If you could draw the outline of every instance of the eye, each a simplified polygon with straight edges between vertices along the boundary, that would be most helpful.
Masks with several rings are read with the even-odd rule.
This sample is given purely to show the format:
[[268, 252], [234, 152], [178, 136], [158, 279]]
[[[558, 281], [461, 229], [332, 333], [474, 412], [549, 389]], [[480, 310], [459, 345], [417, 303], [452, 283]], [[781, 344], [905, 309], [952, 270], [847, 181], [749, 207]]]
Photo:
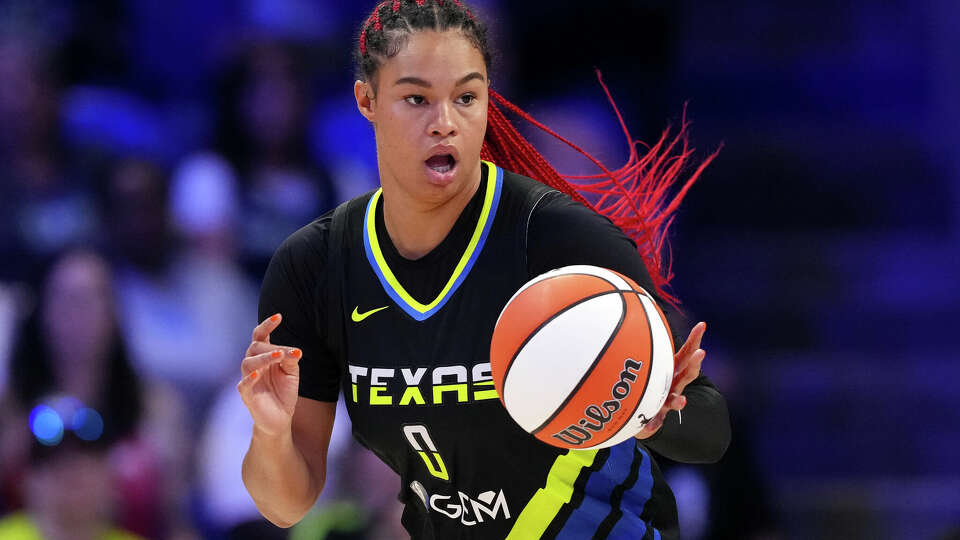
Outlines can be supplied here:
[[425, 102], [425, 98], [420, 95], [411, 95], [404, 98], [406, 102], [410, 104], [415, 106], [423, 104]]
[[459, 98], [461, 104], [466, 105], [470, 105], [477, 100], [477, 96], [467, 93], [469, 94], [465, 94]]

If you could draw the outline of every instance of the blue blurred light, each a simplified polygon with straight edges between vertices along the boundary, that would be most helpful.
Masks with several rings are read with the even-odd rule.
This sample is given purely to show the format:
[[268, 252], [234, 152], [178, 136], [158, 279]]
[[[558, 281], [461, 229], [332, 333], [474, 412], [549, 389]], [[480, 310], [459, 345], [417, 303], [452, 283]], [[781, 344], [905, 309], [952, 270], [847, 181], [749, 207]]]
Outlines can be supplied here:
[[64, 424], [59, 414], [50, 407], [46, 405], [39, 405], [31, 411], [29, 421], [31, 429], [38, 441], [45, 445], [50, 446], [56, 445], [62, 440], [64, 433]]
[[79, 438], [86, 441], [95, 441], [103, 434], [104, 423], [100, 414], [92, 408], [84, 407], [77, 410], [74, 414], [71, 423], [72, 429]]

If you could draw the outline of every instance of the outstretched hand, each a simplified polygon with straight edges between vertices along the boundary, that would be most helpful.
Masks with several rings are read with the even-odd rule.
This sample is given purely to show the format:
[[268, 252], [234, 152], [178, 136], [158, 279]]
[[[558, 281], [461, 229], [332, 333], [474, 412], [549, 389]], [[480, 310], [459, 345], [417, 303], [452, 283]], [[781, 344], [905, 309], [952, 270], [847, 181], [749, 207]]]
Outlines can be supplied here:
[[303, 352], [297, 348], [274, 345], [270, 343], [270, 334], [280, 325], [282, 318], [280, 314], [276, 314], [262, 321], [253, 331], [252, 339], [241, 365], [241, 379], [237, 388], [254, 421], [254, 427], [269, 435], [277, 435], [290, 431], [299, 388], [299, 363]]
[[706, 327], [706, 322], [699, 322], [691, 331], [687, 341], [674, 356], [674, 373], [668, 396], [660, 410], [635, 437], [641, 440], [651, 437], [662, 427], [666, 414], [671, 410], [681, 411], [686, 405], [686, 397], [681, 394], [688, 384], [698, 376], [706, 353], [700, 346]]

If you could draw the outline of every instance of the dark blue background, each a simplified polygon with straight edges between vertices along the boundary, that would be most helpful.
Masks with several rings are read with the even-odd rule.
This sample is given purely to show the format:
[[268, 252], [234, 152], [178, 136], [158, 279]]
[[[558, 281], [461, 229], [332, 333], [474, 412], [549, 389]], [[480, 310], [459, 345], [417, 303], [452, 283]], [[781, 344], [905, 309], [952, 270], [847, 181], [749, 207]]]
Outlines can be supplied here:
[[[956, 387], [960, 374], [960, 151], [960, 4], [950, 1], [751, 2], [573, 1], [475, 3], [490, 23], [497, 51], [493, 85], [503, 94], [615, 167], [625, 160], [628, 150], [592, 69], [600, 68], [634, 136], [652, 142], [668, 124], [678, 125], [685, 103], [698, 158], [724, 147], [681, 206], [671, 237], [675, 291], [692, 320], [707, 320], [705, 368], [730, 400], [734, 427], [732, 451], [719, 466], [673, 470], [682, 516], [707, 515], [715, 538], [934, 538], [960, 523], [960, 399]], [[218, 88], [226, 68], [250, 43], [294, 43], [305, 66], [309, 161], [335, 178], [341, 170], [353, 171], [355, 183], [337, 184], [340, 199], [376, 184], [373, 136], [352, 104], [353, 74], [349, 54], [357, 28], [371, 5], [305, 1], [98, 1], [6, 1], [2, 35], [26, 36], [46, 47], [55, 84], [59, 147], [66, 156], [63, 187], [97, 192], [103, 185], [100, 163], [141, 155], [169, 170], [189, 154], [215, 145], [224, 95]], [[52, 250], [0, 236], [5, 256], [0, 282], [24, 282], [32, 261]], [[589, 171], [583, 161], [524, 128], [565, 174]], [[1, 209], [10, 213], [27, 201], [0, 164]], [[253, 279], [260, 279], [263, 264], [244, 259]], [[109, 235], [97, 227], [83, 239], [103, 242]], [[713, 485], [710, 498], [696, 496], [703, 485]]]

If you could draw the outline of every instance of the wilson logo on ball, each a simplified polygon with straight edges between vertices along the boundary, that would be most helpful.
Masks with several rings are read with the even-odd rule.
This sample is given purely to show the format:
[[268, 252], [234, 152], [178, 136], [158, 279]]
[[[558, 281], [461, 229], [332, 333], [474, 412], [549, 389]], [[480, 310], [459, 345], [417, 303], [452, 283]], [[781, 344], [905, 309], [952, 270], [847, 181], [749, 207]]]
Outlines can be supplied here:
[[629, 396], [633, 383], [637, 381], [639, 371], [642, 366], [642, 362], [638, 362], [628, 358], [624, 363], [624, 368], [620, 375], [620, 380], [612, 386], [611, 393], [613, 399], [605, 401], [600, 405], [592, 404], [583, 411], [586, 418], [581, 418], [577, 425], [572, 425], [560, 432], [551, 435], [563, 443], [579, 446], [593, 438], [591, 431], [596, 433], [602, 431], [605, 426], [621, 408], [621, 402]]
[[506, 304], [497, 322], [491, 344], [491, 371], [498, 394], [511, 417], [524, 429], [543, 442], [559, 447], [580, 449], [608, 447], [626, 440], [639, 432], [659, 410], [667, 395], [658, 389], [669, 387], [673, 372], [673, 342], [665, 317], [650, 295], [629, 278], [608, 269], [579, 265], [551, 271], [528, 282]]

